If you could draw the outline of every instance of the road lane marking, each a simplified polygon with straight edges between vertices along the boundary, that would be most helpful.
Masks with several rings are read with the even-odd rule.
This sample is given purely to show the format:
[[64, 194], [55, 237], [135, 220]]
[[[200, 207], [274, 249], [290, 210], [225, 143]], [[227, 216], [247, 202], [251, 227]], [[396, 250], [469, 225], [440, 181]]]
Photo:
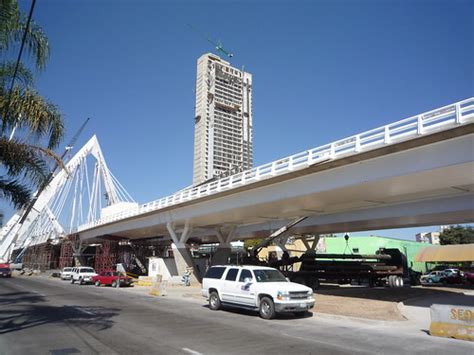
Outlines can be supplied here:
[[197, 351], [191, 350], [193, 349], [186, 348], [182, 348], [182, 350], [188, 353], [195, 355], [203, 355], [203, 354]]

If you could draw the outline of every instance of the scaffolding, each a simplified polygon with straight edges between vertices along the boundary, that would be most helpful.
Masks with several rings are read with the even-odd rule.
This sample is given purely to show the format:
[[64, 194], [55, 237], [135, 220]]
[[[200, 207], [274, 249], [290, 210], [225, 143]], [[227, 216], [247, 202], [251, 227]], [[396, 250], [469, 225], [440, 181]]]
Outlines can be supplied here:
[[59, 261], [59, 267], [61, 270], [65, 267], [72, 267], [74, 263], [74, 259], [71, 236], [68, 239], [64, 241], [61, 245]]
[[104, 271], [111, 270], [115, 270], [117, 261], [118, 251], [118, 242], [110, 241], [107, 240], [102, 242], [102, 245], [97, 248], [95, 257], [94, 266], [95, 271], [99, 273]]
[[60, 247], [49, 243], [44, 243], [28, 247], [23, 256], [22, 261], [23, 267], [38, 270], [44, 271], [58, 268], [60, 251]]

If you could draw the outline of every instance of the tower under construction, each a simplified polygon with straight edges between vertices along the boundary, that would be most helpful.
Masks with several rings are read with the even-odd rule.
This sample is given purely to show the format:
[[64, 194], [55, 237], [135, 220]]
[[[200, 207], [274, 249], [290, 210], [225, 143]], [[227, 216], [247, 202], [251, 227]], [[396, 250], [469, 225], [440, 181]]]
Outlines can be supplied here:
[[201, 56], [198, 60], [197, 65], [194, 154], [193, 185], [197, 185], [212, 178], [224, 176], [246, 170], [252, 167], [253, 163], [252, 130], [252, 75], [231, 66], [230, 63], [213, 54], [208, 53]]

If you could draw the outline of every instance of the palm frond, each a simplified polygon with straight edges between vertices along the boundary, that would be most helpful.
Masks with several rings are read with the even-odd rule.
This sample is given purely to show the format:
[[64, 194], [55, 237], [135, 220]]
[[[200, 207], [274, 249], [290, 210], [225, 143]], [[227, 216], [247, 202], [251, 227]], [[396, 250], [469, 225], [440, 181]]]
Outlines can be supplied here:
[[16, 29], [20, 18], [20, 14], [17, 0], [0, 0], [0, 50], [4, 50], [8, 49], [10, 38], [11, 33]]
[[[21, 43], [27, 24], [27, 17], [20, 13], [17, 0], [0, 0], [0, 50], [7, 50], [13, 46]], [[25, 48], [27, 52], [35, 62], [37, 69], [44, 69], [45, 65], [50, 53], [49, 46], [49, 42], [47, 37], [40, 26], [31, 20], [25, 40]]]
[[26, 206], [29, 201], [30, 201], [32, 193], [25, 185], [16, 180], [10, 180], [0, 175], [0, 199], [5, 199], [10, 200], [14, 207], [18, 209]]
[[[2, 92], [0, 87], [0, 112], [8, 112], [7, 116], [2, 116], [4, 129], [12, 129], [16, 124], [19, 127], [27, 129], [30, 133], [34, 134], [39, 137], [47, 137], [48, 141], [48, 148], [52, 148], [58, 145], [64, 134], [64, 123], [57, 106], [41, 97], [35, 90], [30, 89], [26, 89], [22, 91], [18, 88], [15, 88], [12, 93]], [[8, 111], [6, 106], [9, 105]]]
[[5, 138], [0, 138], [0, 161], [8, 177], [13, 178], [22, 178], [31, 181], [34, 185], [39, 186], [43, 184], [49, 175], [50, 169], [42, 151], [37, 147], [26, 144], [17, 140], [9, 140]]
[[[12, 62], [0, 63], [0, 86], [7, 88], [11, 82], [13, 78], [16, 63]], [[20, 63], [18, 69], [16, 78], [18, 83], [20, 83], [22, 87], [27, 87], [33, 85], [34, 80], [33, 78], [33, 74], [27, 67]]]

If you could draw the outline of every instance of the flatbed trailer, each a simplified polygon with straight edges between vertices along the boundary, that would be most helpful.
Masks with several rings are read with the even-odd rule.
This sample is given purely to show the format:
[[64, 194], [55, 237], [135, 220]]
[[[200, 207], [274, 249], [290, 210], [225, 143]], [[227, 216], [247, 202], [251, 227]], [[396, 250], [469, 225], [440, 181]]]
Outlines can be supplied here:
[[[336, 282], [340, 284], [347, 284], [356, 281], [358, 282], [367, 281], [371, 287], [377, 285], [385, 285], [391, 287], [402, 287], [404, 284], [404, 277], [407, 277], [406, 257], [397, 249], [381, 249], [378, 254], [371, 255], [349, 254], [317, 254], [313, 252], [308, 252], [299, 257], [285, 258], [269, 263], [269, 266], [279, 268], [291, 281], [303, 284], [314, 289], [318, 288], [321, 280], [328, 282]], [[295, 263], [301, 263], [299, 270], [293, 271]]]

